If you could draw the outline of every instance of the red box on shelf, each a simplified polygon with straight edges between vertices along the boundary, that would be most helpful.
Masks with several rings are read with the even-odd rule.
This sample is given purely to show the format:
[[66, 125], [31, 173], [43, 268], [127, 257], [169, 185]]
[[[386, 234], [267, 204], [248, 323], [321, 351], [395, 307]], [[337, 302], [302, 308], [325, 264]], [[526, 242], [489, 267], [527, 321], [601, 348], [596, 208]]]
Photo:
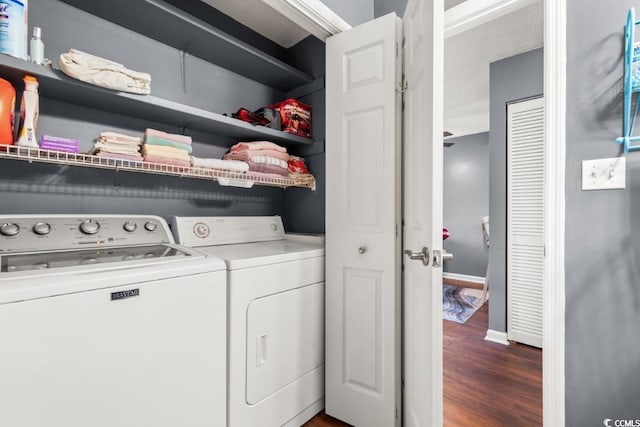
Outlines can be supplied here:
[[279, 112], [281, 118], [282, 130], [289, 133], [304, 137], [311, 138], [311, 107], [292, 98], [291, 98], [268, 106]]

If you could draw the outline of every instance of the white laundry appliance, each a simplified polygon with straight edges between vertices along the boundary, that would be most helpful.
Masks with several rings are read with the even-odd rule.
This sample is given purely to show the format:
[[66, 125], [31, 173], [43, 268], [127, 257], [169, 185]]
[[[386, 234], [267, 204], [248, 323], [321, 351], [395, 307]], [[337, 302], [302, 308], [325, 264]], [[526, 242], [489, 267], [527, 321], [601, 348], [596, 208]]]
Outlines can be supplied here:
[[0, 216], [0, 426], [25, 427], [125, 427], [225, 426], [226, 422], [226, 269], [223, 261], [175, 244], [165, 220], [159, 217], [99, 215], [91, 216], [60, 215], [42, 216]]
[[198, 248], [206, 253], [223, 259], [227, 263], [228, 297], [228, 427], [259, 427], [300, 426], [324, 407], [324, 237], [285, 234], [281, 217], [268, 217], [175, 217], [171, 226], [179, 244]]

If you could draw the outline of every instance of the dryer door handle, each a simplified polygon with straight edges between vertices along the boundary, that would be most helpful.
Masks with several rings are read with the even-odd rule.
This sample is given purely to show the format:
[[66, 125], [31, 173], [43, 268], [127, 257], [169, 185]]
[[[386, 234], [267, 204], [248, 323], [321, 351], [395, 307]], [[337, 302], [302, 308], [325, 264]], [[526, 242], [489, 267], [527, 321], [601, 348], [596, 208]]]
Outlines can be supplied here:
[[267, 364], [267, 340], [268, 336], [267, 333], [263, 333], [256, 336], [256, 367], [261, 367]]

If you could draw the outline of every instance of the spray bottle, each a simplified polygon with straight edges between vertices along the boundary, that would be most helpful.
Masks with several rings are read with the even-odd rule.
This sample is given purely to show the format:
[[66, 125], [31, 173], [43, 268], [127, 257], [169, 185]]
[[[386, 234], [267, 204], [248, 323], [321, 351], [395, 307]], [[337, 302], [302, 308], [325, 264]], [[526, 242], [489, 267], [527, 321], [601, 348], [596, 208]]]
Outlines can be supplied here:
[[22, 126], [18, 136], [17, 145], [22, 146], [35, 148], [39, 147], [37, 142], [36, 131], [39, 113], [38, 81], [35, 77], [26, 75], [24, 78], [25, 88], [22, 99], [21, 106], [21, 110]]

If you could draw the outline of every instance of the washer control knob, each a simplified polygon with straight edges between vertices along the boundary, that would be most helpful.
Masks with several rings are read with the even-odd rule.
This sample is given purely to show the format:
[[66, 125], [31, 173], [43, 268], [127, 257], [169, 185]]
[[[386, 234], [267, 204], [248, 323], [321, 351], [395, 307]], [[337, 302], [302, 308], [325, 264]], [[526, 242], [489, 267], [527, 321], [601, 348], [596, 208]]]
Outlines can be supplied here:
[[137, 228], [137, 224], [131, 221], [128, 221], [124, 223], [123, 228], [125, 231], [130, 232], [134, 232]]
[[37, 222], [32, 228], [32, 230], [35, 234], [40, 235], [46, 235], [50, 233], [51, 229], [51, 225], [45, 222]]
[[152, 221], [147, 221], [144, 226], [144, 228], [148, 231], [152, 232], [156, 230], [157, 228], [157, 223]]
[[0, 226], [0, 234], [4, 235], [5, 236], [14, 236], [18, 234], [20, 230], [20, 228], [17, 224], [13, 223], [5, 223], [1, 225]]
[[81, 232], [85, 234], [92, 235], [97, 233], [100, 229], [100, 224], [96, 221], [92, 219], [87, 219], [81, 223], [79, 227]]

